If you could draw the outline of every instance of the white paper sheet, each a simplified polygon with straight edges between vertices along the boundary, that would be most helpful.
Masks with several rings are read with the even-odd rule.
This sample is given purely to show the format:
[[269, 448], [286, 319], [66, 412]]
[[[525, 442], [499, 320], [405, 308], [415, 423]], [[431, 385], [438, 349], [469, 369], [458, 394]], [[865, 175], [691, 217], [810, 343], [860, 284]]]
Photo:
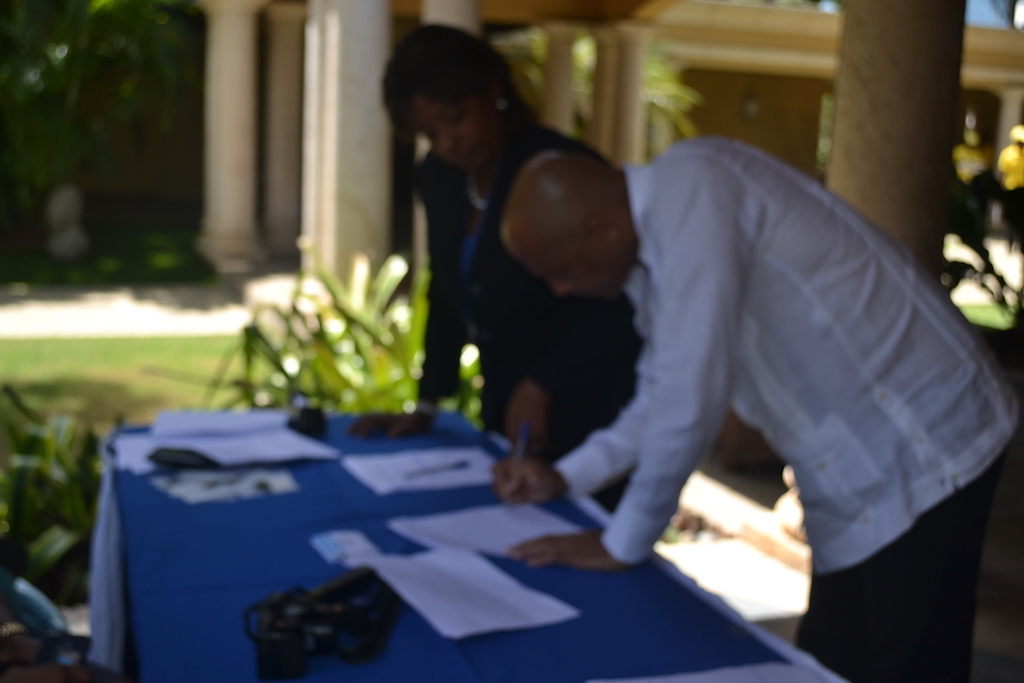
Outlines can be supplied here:
[[826, 683], [827, 679], [817, 672], [810, 669], [790, 664], [774, 662], [747, 666], [722, 668], [709, 671], [642, 678], [590, 680], [586, 683]]
[[299, 490], [298, 484], [290, 472], [282, 469], [274, 470], [260, 468], [254, 469], [209, 470], [182, 470], [171, 474], [153, 477], [152, 482], [154, 486], [172, 496], [191, 504], [215, 502], [226, 502], [275, 494], [293, 493]]
[[461, 548], [498, 556], [505, 556], [507, 549], [519, 543], [542, 536], [568, 534], [580, 531], [580, 527], [535, 505], [503, 505], [499, 504], [466, 508], [456, 511], [423, 516], [394, 518], [388, 522], [388, 527], [393, 531], [429, 548], [438, 547]]
[[121, 434], [114, 439], [118, 469], [125, 469], [137, 474], [146, 474], [156, 469], [147, 457], [158, 448], [174, 448], [192, 450], [202, 453], [224, 466], [234, 466], [250, 464], [282, 462], [299, 459], [333, 459], [341, 455], [337, 449], [286, 428], [227, 436], [183, 436], [155, 438], [147, 434]]
[[451, 549], [437, 549], [409, 556], [385, 555], [362, 558], [361, 564], [373, 567], [390, 586], [443, 636], [456, 639], [489, 632], [537, 627], [559, 623], [579, 616], [579, 610], [545, 593], [526, 587], [479, 555], [470, 551]]
[[491, 469], [495, 461], [480, 447], [462, 447], [458, 448], [442, 448], [406, 451], [401, 453], [373, 454], [344, 457], [341, 462], [345, 469], [358, 480], [379, 495], [385, 495], [399, 491], [452, 488], [470, 486], [489, 485], [492, 479]]
[[228, 435], [258, 431], [282, 429], [286, 427], [290, 415], [284, 410], [254, 410], [245, 412], [177, 411], [165, 411], [158, 414], [150, 430], [152, 437], [207, 436]]

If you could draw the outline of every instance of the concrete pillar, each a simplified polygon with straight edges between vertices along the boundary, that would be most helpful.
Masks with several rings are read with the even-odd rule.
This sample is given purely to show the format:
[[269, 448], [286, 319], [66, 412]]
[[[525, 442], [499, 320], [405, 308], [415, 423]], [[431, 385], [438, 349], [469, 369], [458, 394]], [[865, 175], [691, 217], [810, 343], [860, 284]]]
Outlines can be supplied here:
[[263, 220], [267, 245], [272, 252], [290, 254], [295, 252], [300, 229], [300, 178], [301, 172], [303, 23], [306, 15], [306, 5], [299, 3], [275, 3], [268, 7], [265, 14], [267, 43], [264, 140], [263, 193]]
[[645, 62], [650, 33], [649, 27], [643, 25], [626, 23], [617, 25], [619, 36], [619, 47], [616, 138], [613, 159], [618, 164], [639, 164], [646, 162], [646, 108], [643, 98]]
[[257, 174], [256, 159], [257, 94], [256, 89], [257, 53], [257, 14], [268, 0], [201, 0], [200, 6], [207, 16], [204, 169], [204, 211], [198, 249], [221, 272], [246, 270], [264, 254], [257, 237], [255, 194]]
[[1000, 105], [999, 118], [997, 124], [996, 138], [993, 142], [993, 147], [997, 157], [1000, 150], [1010, 144], [1009, 133], [1012, 127], [1022, 122], [1022, 108], [1024, 108], [1024, 85], [1005, 86], [997, 93], [1000, 98]]
[[389, 124], [381, 100], [380, 83], [390, 46], [390, 4], [360, 0], [312, 0], [309, 5], [310, 23], [307, 33], [306, 105], [316, 110], [307, 112], [303, 146], [307, 188], [303, 196], [303, 240], [314, 252], [304, 254], [304, 265], [310, 266], [314, 255], [326, 269], [338, 275], [347, 275], [354, 254], [365, 251], [381, 261], [390, 249], [390, 180]]
[[596, 60], [593, 78], [591, 114], [586, 126], [585, 141], [609, 159], [615, 158], [615, 136], [617, 124], [616, 118], [618, 102], [618, 70], [619, 32], [612, 26], [600, 26], [593, 30], [596, 49]]
[[548, 37], [547, 58], [544, 67], [544, 96], [541, 120], [544, 125], [565, 134], [570, 134], [574, 126], [574, 116], [572, 79], [573, 73], [573, 46], [580, 30], [578, 26], [567, 22], [550, 22], [542, 25]]
[[440, 24], [455, 27], [477, 36], [482, 35], [481, 13], [479, 0], [423, 0], [421, 12], [421, 23], [426, 24]]
[[836, 93], [836, 116], [828, 185], [876, 223], [907, 244], [924, 265], [937, 275], [941, 267], [942, 242], [949, 224], [950, 151], [959, 132], [956, 119], [964, 22], [965, 0], [936, 3], [929, 0], [852, 0], [844, 4], [845, 16]]
[[327, 0], [308, 0], [305, 29], [303, 77], [301, 217], [301, 237], [299, 241], [303, 268], [308, 269], [314, 265], [313, 251], [322, 240], [319, 229], [322, 223], [322, 184], [321, 172], [323, 151], [321, 142], [323, 135], [322, 79], [323, 63], [323, 26], [325, 21]]

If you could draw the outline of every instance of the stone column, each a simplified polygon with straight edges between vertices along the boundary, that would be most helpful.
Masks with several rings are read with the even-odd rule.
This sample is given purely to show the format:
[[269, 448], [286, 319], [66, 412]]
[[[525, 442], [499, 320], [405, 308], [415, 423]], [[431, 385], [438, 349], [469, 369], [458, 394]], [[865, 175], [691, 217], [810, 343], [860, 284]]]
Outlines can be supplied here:
[[572, 84], [573, 68], [573, 46], [580, 30], [578, 26], [565, 22], [549, 22], [542, 25], [548, 37], [547, 58], [544, 67], [544, 99], [541, 120], [544, 125], [565, 134], [570, 134], [574, 126], [574, 114]]
[[965, 0], [936, 3], [929, 0], [852, 0], [845, 4], [845, 18], [836, 91], [836, 118], [828, 181], [829, 186], [872, 220], [908, 245], [925, 266], [937, 274], [941, 266], [942, 242], [949, 223], [950, 151], [958, 134], [956, 118], [964, 22]]
[[617, 25], [620, 40], [619, 47], [616, 138], [613, 159], [618, 164], [638, 164], [646, 161], [646, 107], [643, 99], [644, 79], [644, 68], [650, 33], [649, 27], [643, 25], [626, 23]]
[[1000, 108], [996, 134], [997, 138], [992, 142], [996, 158], [1002, 149], [1009, 144], [1009, 133], [1012, 127], [1022, 122], [1022, 108], [1024, 108], [1024, 86], [1017, 85], [1003, 87], [998, 93], [1000, 100]]
[[480, 5], [479, 0], [423, 0], [421, 12], [421, 23], [426, 24], [441, 24], [461, 29], [474, 35], [482, 35], [482, 27]]
[[257, 103], [256, 86], [257, 57], [256, 48], [258, 12], [268, 0], [201, 0], [200, 6], [207, 16], [204, 169], [204, 211], [198, 249], [222, 272], [246, 270], [264, 254], [258, 242], [256, 220], [256, 142]]
[[615, 158], [615, 135], [617, 124], [616, 117], [618, 101], [618, 60], [619, 32], [612, 26], [600, 26], [593, 30], [596, 47], [596, 60], [593, 78], [591, 113], [586, 126], [585, 139], [594, 148], [610, 159]]
[[303, 76], [302, 133], [301, 228], [300, 244], [303, 268], [308, 269], [314, 266], [313, 252], [322, 241], [320, 230], [322, 223], [322, 166], [323, 110], [322, 106], [323, 36], [327, 0], [308, 0], [305, 29]]
[[302, 122], [302, 91], [303, 25], [306, 13], [306, 5], [299, 3], [273, 3], [265, 10], [267, 42], [264, 143], [265, 159], [263, 169], [264, 188], [263, 201], [263, 220], [267, 244], [272, 252], [290, 254], [295, 252], [300, 226], [300, 185]]
[[304, 196], [303, 242], [313, 250], [304, 254], [304, 264], [308, 266], [315, 255], [327, 270], [346, 277], [356, 252], [367, 252], [380, 262], [390, 249], [390, 164], [389, 123], [381, 101], [380, 83], [390, 46], [390, 4], [360, 0], [313, 0], [310, 4], [310, 26], [307, 33], [306, 105], [316, 111], [307, 111], [303, 145], [307, 187]]

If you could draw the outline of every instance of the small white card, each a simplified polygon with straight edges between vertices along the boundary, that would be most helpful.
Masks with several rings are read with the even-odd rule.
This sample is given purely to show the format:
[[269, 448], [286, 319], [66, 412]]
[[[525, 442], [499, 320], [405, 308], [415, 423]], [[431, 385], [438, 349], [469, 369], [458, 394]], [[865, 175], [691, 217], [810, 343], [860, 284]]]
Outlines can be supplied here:
[[359, 559], [380, 554], [380, 550], [363, 532], [356, 530], [332, 530], [313, 535], [310, 539], [310, 543], [326, 562], [333, 564], [348, 565]]

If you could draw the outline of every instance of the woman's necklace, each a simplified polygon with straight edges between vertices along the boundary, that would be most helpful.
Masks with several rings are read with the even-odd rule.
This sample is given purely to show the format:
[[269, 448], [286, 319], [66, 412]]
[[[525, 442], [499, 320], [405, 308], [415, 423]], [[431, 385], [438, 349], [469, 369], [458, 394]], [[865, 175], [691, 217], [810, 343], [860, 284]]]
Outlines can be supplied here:
[[479, 194], [477, 188], [476, 175], [473, 173], [467, 173], [467, 192], [469, 201], [474, 208], [480, 211], [486, 210], [488, 205], [488, 200]]

